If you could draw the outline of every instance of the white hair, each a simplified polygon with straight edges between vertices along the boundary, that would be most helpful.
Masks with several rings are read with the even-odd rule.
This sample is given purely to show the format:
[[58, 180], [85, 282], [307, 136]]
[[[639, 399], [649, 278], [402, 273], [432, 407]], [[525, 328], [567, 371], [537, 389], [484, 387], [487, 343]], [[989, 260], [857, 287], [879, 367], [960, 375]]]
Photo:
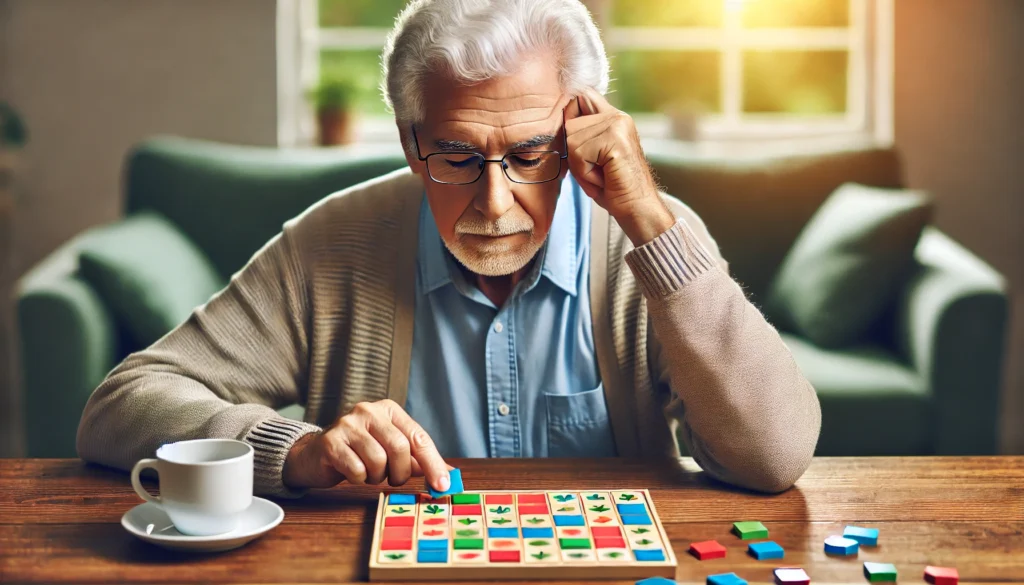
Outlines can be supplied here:
[[585, 87], [591, 87], [603, 94], [607, 92], [609, 80], [608, 59], [597, 28], [585, 6], [578, 0], [412, 0], [397, 18], [382, 55], [383, 79], [381, 87], [385, 102], [401, 125], [423, 122], [425, 110], [423, 95], [425, 81], [432, 75], [444, 75], [456, 83], [469, 85], [515, 72], [522, 62], [521, 56], [535, 50], [549, 50], [556, 60], [562, 90], [575, 96]]

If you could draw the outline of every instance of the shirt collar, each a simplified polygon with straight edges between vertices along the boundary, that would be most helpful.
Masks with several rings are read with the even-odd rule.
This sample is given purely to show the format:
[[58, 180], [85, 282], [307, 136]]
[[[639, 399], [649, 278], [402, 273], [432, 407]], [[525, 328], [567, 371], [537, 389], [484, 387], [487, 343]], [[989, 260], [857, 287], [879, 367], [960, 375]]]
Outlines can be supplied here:
[[[541, 275], [571, 295], [577, 295], [577, 273], [579, 258], [578, 204], [577, 197], [581, 190], [568, 173], [562, 183], [551, 227], [544, 245], [537, 254], [542, 263]], [[419, 221], [418, 261], [423, 294], [429, 294], [438, 289], [453, 282], [453, 272], [459, 269], [447, 250], [441, 238], [425, 195], [422, 199]], [[532, 280], [528, 275], [526, 280]]]

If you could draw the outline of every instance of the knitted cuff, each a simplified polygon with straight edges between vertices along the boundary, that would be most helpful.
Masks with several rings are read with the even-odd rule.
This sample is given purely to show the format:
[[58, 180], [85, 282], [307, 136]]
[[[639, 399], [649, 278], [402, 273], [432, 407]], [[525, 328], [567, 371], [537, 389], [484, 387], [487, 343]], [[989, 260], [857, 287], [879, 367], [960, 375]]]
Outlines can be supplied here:
[[262, 495], [269, 495], [287, 498], [299, 498], [309, 490], [297, 490], [287, 487], [283, 482], [283, 468], [290, 449], [298, 439], [307, 434], [321, 431], [320, 427], [307, 423], [279, 417], [272, 417], [261, 422], [251, 429], [243, 440], [251, 445], [254, 450], [254, 493]]
[[624, 259], [640, 283], [646, 297], [651, 298], [666, 296], [681, 289], [685, 285], [716, 266], [717, 262], [696, 237], [683, 219], [679, 219], [671, 228], [650, 242], [627, 253]]

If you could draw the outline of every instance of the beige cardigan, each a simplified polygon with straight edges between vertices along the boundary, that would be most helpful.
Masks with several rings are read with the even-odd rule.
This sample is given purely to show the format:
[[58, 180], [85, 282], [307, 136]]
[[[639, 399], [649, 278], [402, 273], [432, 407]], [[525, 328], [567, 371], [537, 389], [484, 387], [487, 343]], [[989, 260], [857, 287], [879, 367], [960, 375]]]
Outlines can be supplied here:
[[[289, 449], [298, 437], [328, 425], [359, 402], [389, 398], [404, 405], [411, 354], [421, 179], [406, 168], [329, 196], [284, 226], [221, 291], [180, 326], [146, 350], [128, 356], [93, 393], [83, 414], [76, 439], [82, 459], [126, 470], [164, 443], [200, 437], [231, 437], [248, 441], [256, 451], [255, 491], [261, 495], [300, 496], [282, 483], [282, 468]], [[726, 482], [768, 492], [781, 491], [794, 483], [810, 463], [820, 428], [820, 409], [814, 390], [800, 372], [785, 344], [727, 273], [727, 266], [699, 218], [676, 199], [665, 199], [680, 221], [669, 231], [635, 251], [617, 224], [598, 205], [593, 207], [590, 278], [594, 340], [616, 446], [621, 457], [655, 457], [680, 453], [675, 438], [680, 435], [696, 462], [710, 474]], [[285, 419], [274, 411], [295, 402], [305, 406], [305, 423]]]

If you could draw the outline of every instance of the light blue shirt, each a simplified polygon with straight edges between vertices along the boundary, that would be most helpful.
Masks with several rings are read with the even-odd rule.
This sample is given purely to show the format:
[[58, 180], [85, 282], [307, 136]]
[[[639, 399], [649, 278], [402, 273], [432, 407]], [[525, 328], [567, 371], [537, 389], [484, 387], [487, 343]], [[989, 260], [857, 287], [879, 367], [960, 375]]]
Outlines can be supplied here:
[[444, 246], [425, 196], [420, 208], [414, 332], [406, 410], [430, 434], [443, 457], [588, 457], [615, 456], [616, 451], [595, 352], [590, 309], [589, 280], [591, 201], [568, 174], [563, 182], [549, 234], [527, 276], [519, 282], [503, 306], [498, 308], [464, 277], [456, 261]]

